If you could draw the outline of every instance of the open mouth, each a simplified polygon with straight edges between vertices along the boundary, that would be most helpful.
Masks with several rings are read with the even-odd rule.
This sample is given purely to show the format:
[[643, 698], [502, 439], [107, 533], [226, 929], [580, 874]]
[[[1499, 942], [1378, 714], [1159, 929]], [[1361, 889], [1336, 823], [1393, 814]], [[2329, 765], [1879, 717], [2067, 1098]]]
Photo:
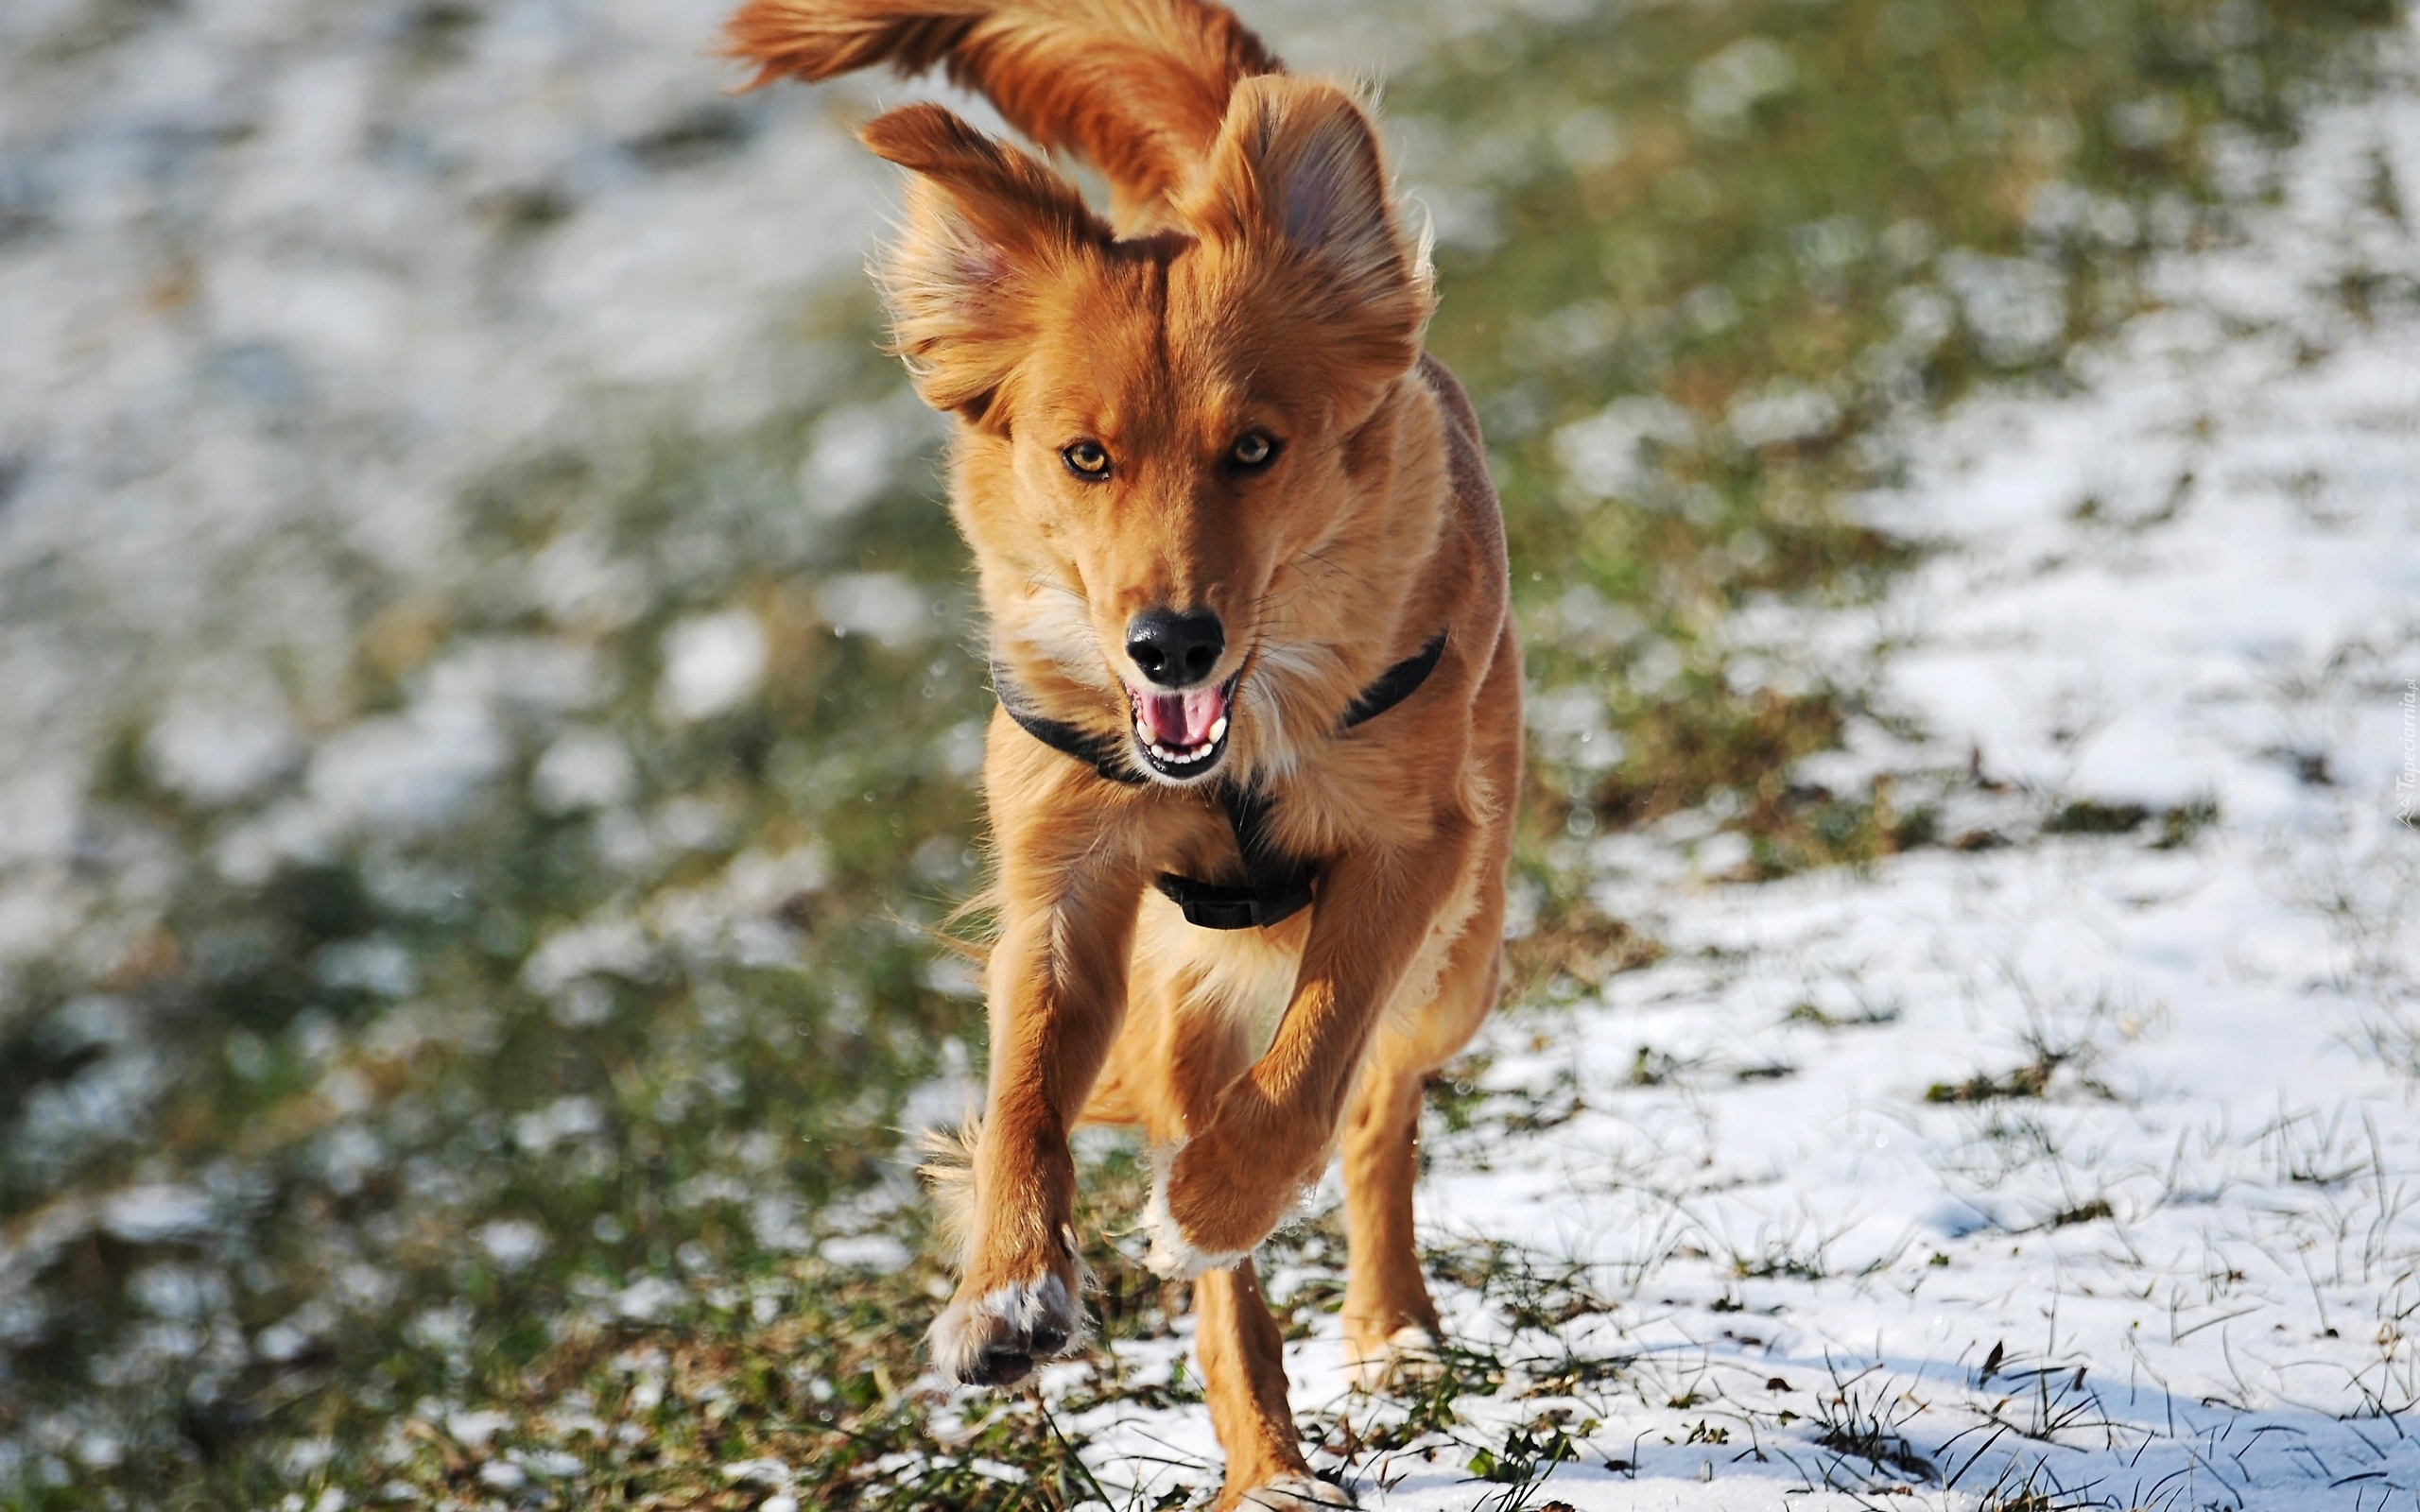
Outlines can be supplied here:
[[1229, 732], [1233, 698], [1241, 671], [1219, 684], [1179, 692], [1147, 692], [1126, 685], [1134, 730], [1146, 761], [1161, 776], [1179, 779], [1199, 777], [1213, 769], [1222, 754]]

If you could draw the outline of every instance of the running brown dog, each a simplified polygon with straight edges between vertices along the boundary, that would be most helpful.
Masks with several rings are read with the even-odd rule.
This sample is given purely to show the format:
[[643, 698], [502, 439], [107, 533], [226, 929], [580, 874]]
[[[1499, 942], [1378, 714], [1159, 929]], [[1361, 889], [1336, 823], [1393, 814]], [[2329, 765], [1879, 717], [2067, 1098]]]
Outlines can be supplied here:
[[1342, 1323], [1357, 1360], [1377, 1366], [1439, 1326], [1413, 1248], [1416, 1121], [1424, 1080], [1470, 1038], [1497, 995], [1508, 843], [1521, 765], [1520, 676], [1500, 516], [1465, 395], [1421, 346], [1434, 301], [1425, 242], [1406, 231], [1369, 115], [1347, 89], [1292, 76], [1225, 9], [1195, 0], [752, 0], [729, 23], [730, 48], [769, 79], [818, 79], [885, 61], [908, 75], [940, 64], [1041, 146], [1089, 160], [1113, 189], [1106, 219], [1044, 163], [929, 103], [890, 111], [862, 129], [872, 150], [910, 171], [904, 232], [878, 266], [899, 350], [924, 400], [953, 417], [951, 507], [977, 559], [1001, 708], [991, 724], [983, 782], [997, 840], [1001, 933], [990, 957], [991, 1086], [965, 1195], [961, 1284], [929, 1335], [937, 1365], [966, 1383], [1011, 1383], [1083, 1334], [1068, 1134], [1080, 1122], [1141, 1126], [1160, 1157], [1148, 1221], [1154, 1270], [1194, 1280], [1201, 1371], [1228, 1467], [1220, 1505], [1340, 1505], [1342, 1493], [1309, 1475], [1290, 1420], [1280, 1342], [1249, 1258], [1342, 1145], [1352, 1253]]

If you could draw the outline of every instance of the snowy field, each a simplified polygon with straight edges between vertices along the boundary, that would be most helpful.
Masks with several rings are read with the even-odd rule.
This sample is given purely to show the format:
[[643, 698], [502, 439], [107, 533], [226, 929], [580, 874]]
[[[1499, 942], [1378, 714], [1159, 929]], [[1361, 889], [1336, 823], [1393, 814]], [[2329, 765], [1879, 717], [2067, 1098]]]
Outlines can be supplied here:
[[[1671, 954], [1590, 1000], [1499, 1022], [1485, 1039], [1475, 1127], [1430, 1140], [1424, 1217], [1441, 1245], [1519, 1245], [1612, 1310], [1563, 1327], [1508, 1328], [1501, 1298], [1462, 1291], [1448, 1326], [1511, 1384], [1456, 1404], [1463, 1450], [1355, 1454], [1348, 1477], [1371, 1507], [1751, 1508], [1861, 1506], [2360, 1509], [2412, 1505], [2420, 1491], [2420, 1346], [2408, 1335], [2420, 1304], [2420, 834], [2413, 830], [2413, 678], [2420, 678], [2420, 323], [2410, 304], [2363, 322], [2329, 293], [2354, 275], [2410, 288], [2420, 249], [2394, 204], [2420, 205], [2420, 97], [2394, 94], [2320, 112], [2274, 171], [2286, 193], [2228, 248], [2165, 258], [2151, 275], [2158, 308], [2068, 362], [2072, 392], [1988, 394], [1899, 436], [1907, 482], [1864, 501], [1871, 519], [1942, 548], [1870, 608], [1753, 614], [1739, 634], [1773, 670], [1821, 671], [1871, 693], [1848, 749], [1805, 763], [1802, 780], [1844, 788], [1880, 774], [1943, 806], [1943, 847], [1763, 885], [1727, 881], [1748, 850], [1705, 812], [1579, 847], [1606, 912], [1643, 924]], [[1102, 1409], [1099, 1462], [1214, 1455], [1200, 1414]], [[1352, 1393], [1331, 1326], [1289, 1357], [1297, 1402], [1365, 1432], [1403, 1415]], [[1568, 1435], [1572, 1458], [1519, 1492], [1474, 1477], [1465, 1457], [1524, 1424]], [[1621, 1362], [1596, 1389], [1570, 1387], [1575, 1361]]]
[[[1523, 884], [1544, 917], [1543, 873], [1659, 955], [1591, 987], [1551, 978], [1488, 1029], [1431, 1106], [1422, 1209], [1449, 1341], [1373, 1394], [1341, 1368], [1332, 1213], [1277, 1238], [1265, 1270], [1301, 1332], [1288, 1365], [1313, 1462], [1373, 1508], [2420, 1509], [2420, 26], [2347, 43], [2375, 68], [2323, 69], [2281, 6], [2211, 0], [1989, 5], [1268, 3], [1241, 8], [1297, 65], [1406, 79], [1386, 118], [1448, 269], [1438, 332], [1482, 398], [1525, 571], [1541, 814], [1570, 814]], [[1120, 1512], [1207, 1493], [1218, 1466], [1175, 1301], [1104, 1263], [1106, 1350], [1048, 1371], [1042, 1404], [919, 1383], [912, 1339], [946, 1285], [894, 1132], [960, 1108], [980, 1007], [922, 931], [978, 884], [969, 764], [988, 707], [959, 550], [933, 502], [935, 428], [880, 353], [861, 266], [896, 188], [845, 128], [910, 91], [887, 80], [727, 97], [712, 5], [683, 0], [19, 0], [0, 4], [0, 1508], [594, 1504], [926, 1507], [918, 1480], [972, 1463], [1001, 1506], [1070, 1508], [1069, 1457]], [[1719, 732], [1766, 695], [1847, 713], [1841, 747], [1794, 763], [1786, 799], [1860, 810], [1898, 854], [1769, 868], [1755, 753], [1702, 777], [1621, 768], [1622, 731]], [[2022, 44], [1961, 52], [1941, 19], [1992, 12]], [[1824, 533], [1842, 479], [1886, 568]], [[1695, 782], [1681, 813], [1626, 799]], [[1867, 88], [1902, 114], [1860, 137]]]

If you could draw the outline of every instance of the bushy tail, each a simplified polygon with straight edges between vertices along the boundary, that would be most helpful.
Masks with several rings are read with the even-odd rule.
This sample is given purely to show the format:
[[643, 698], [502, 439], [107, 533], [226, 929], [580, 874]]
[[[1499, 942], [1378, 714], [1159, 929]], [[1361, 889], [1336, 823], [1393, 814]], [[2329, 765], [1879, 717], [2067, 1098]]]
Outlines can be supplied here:
[[1091, 163], [1111, 182], [1116, 218], [1127, 231], [1148, 228], [1196, 169], [1218, 134], [1232, 90], [1243, 77], [1282, 72], [1282, 63], [1228, 9], [1206, 0], [748, 0], [725, 26], [729, 53], [757, 66], [750, 89], [786, 77], [812, 82], [887, 61], [904, 77], [942, 64], [952, 81], [986, 95], [1011, 124], [1047, 150], [1071, 152]]

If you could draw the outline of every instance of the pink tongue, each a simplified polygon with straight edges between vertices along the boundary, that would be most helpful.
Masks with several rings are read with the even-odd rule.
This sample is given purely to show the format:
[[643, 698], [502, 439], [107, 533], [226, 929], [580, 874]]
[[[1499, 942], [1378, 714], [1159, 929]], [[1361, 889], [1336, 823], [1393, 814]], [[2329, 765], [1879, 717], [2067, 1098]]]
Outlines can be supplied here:
[[1142, 724], [1148, 735], [1158, 745], [1178, 749], [1207, 744], [1213, 725], [1224, 712], [1224, 688], [1213, 687], [1178, 694], [1150, 695], [1137, 700]]

